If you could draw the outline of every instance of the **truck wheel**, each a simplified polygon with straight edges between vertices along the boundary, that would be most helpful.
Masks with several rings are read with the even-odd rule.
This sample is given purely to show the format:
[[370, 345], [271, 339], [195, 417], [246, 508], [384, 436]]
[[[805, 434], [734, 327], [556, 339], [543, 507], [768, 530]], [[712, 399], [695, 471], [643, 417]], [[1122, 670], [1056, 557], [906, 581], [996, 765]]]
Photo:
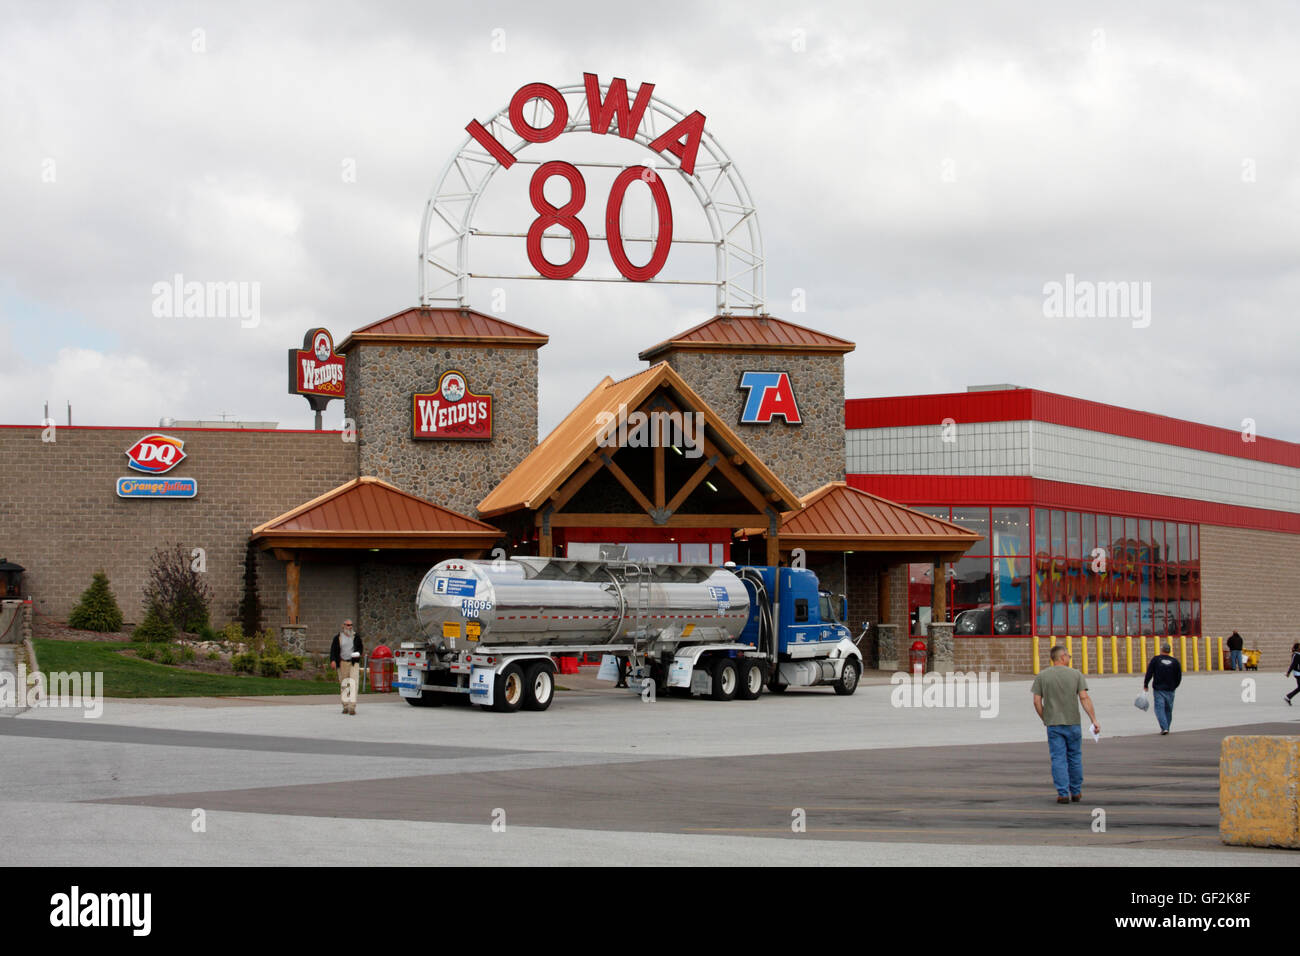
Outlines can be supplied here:
[[513, 663], [506, 666], [495, 679], [494, 700], [492, 707], [493, 711], [506, 713], [518, 711], [523, 704], [526, 694], [525, 676], [519, 665]]
[[737, 694], [737, 699], [748, 700], [754, 700], [761, 696], [764, 682], [763, 667], [759, 661], [741, 657], [739, 661], [739, 680]]
[[836, 694], [844, 696], [852, 695], [857, 688], [861, 671], [860, 666], [856, 659], [851, 658], [844, 663], [840, 677], [834, 682], [833, 686]]
[[739, 677], [735, 659], [728, 657], [719, 657], [713, 663], [711, 669], [712, 682], [711, 699], [721, 701], [731, 700], [736, 696], [739, 685]]
[[442, 693], [434, 691], [422, 691], [418, 697], [404, 697], [408, 704], [421, 707], [433, 707], [440, 706], [442, 702]]
[[548, 662], [539, 660], [529, 667], [525, 676], [525, 698], [523, 704], [523, 709], [531, 711], [545, 711], [550, 705], [554, 696], [554, 682], [552, 670]]

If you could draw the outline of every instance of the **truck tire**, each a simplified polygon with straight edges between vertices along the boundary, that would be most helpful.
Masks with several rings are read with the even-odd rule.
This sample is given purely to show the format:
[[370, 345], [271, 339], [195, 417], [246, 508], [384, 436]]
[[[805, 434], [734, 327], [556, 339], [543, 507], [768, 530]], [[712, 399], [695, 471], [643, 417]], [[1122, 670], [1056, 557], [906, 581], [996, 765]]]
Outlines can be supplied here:
[[435, 691], [422, 691], [418, 697], [405, 697], [406, 702], [412, 706], [427, 707], [434, 707], [442, 705], [442, 693]]
[[501, 713], [508, 713], [518, 711], [524, 702], [526, 695], [526, 680], [522, 669], [518, 664], [512, 663], [503, 668], [495, 681], [492, 710]]
[[738, 675], [738, 687], [736, 695], [738, 699], [747, 700], [754, 700], [761, 696], [764, 683], [763, 666], [760, 661], [741, 657], [738, 661], [739, 666]]
[[546, 661], [537, 661], [530, 665], [525, 673], [525, 695], [522, 708], [530, 711], [545, 711], [553, 701], [555, 684], [551, 665]]
[[710, 698], [718, 701], [728, 701], [735, 698], [739, 685], [739, 674], [736, 662], [732, 657], [718, 657], [713, 663], [711, 667], [712, 686]]
[[858, 686], [861, 671], [861, 667], [856, 658], [850, 658], [845, 662], [840, 677], [832, 684], [837, 695], [845, 696], [852, 695]]

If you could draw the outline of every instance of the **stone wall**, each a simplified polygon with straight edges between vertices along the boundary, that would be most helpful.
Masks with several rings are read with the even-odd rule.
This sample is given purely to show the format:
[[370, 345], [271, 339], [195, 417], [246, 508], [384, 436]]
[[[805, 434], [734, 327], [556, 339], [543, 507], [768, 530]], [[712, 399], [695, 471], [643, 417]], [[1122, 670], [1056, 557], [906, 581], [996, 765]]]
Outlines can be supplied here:
[[433, 564], [402, 564], [390, 562], [369, 561], [362, 563], [359, 572], [359, 616], [356, 621], [357, 630], [369, 651], [382, 642], [395, 650], [403, 641], [417, 641], [423, 638], [415, 617], [415, 602], [418, 585]]
[[[344, 413], [355, 422], [358, 433], [360, 474], [380, 478], [403, 490], [462, 513], [477, 517], [476, 505], [535, 447], [538, 435], [538, 353], [534, 348], [462, 347], [361, 343], [349, 349]], [[490, 441], [418, 441], [412, 438], [412, 397], [415, 392], [436, 392], [441, 375], [454, 368], [464, 373], [469, 391], [493, 396], [493, 434]]]
[[[830, 482], [844, 480], [846, 471], [844, 361], [842, 354], [777, 354], [753, 352], [707, 352], [672, 350], [662, 356], [686, 381], [797, 495], [803, 495]], [[765, 425], [744, 425], [739, 423], [748, 391], [739, 388], [742, 371], [789, 371], [803, 425], [790, 425], [779, 419]]]
[[[153, 551], [174, 543], [205, 550], [207, 580], [212, 590], [211, 619], [218, 628], [237, 616], [242, 591], [245, 548], [252, 528], [357, 476], [357, 447], [337, 432], [264, 431], [184, 428], [58, 427], [53, 442], [42, 441], [43, 429], [37, 426], [2, 426], [0, 438], [0, 555], [26, 567], [22, 593], [33, 596], [36, 613], [64, 621], [96, 570], [104, 569], [127, 622], [136, 623], [143, 617], [142, 596]], [[131, 474], [124, 451], [145, 435], [159, 431], [183, 439], [186, 458], [173, 472], [197, 480], [199, 493], [195, 499], [122, 499], [115, 492], [115, 479]], [[309, 642], [325, 631], [332, 636], [344, 616], [355, 613], [355, 589], [346, 584], [347, 571], [307, 565], [303, 564], [301, 621], [309, 626]], [[284, 567], [273, 555], [259, 555], [259, 593], [265, 610], [264, 625], [275, 628], [286, 622]]]

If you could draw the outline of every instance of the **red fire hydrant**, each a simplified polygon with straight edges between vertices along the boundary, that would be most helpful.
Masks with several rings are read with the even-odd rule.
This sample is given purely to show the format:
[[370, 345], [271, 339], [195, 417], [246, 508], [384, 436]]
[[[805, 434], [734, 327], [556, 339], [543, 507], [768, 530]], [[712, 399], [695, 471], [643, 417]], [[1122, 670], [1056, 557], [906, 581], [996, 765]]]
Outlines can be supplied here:
[[927, 646], [925, 641], [917, 640], [912, 643], [909, 654], [909, 662], [912, 673], [918, 675], [924, 673], [927, 660]]
[[387, 693], [391, 692], [395, 666], [392, 649], [382, 644], [375, 648], [370, 657], [369, 666], [369, 677], [370, 687], [373, 692]]

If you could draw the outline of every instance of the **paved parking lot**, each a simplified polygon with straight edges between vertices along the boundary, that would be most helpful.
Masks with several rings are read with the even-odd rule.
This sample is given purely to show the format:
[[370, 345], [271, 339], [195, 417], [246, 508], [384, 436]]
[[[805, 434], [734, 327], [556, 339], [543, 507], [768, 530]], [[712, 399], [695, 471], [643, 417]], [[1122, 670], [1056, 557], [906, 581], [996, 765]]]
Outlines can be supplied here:
[[743, 703], [669, 699], [649, 703], [578, 678], [547, 713], [500, 715], [466, 707], [412, 708], [393, 698], [363, 697], [357, 717], [342, 716], [335, 700], [108, 701], [99, 720], [86, 720], [73, 711], [39, 710], [0, 720], [0, 826], [11, 836], [0, 845], [0, 862], [204, 864], [371, 862], [376, 863], [789, 862], [931, 864], [1041, 863], [1031, 847], [1051, 845], [1054, 862], [1121, 865], [1295, 865], [1288, 852], [1224, 847], [1217, 839], [1218, 744], [1226, 733], [1295, 733], [1297, 714], [1281, 702], [1281, 675], [1254, 675], [1259, 700], [1243, 703], [1240, 676], [1190, 674], [1178, 695], [1173, 735], [1156, 735], [1153, 717], [1132, 707], [1140, 679], [1093, 679], [1103, 738], [1085, 741], [1084, 802], [1066, 807], [1055, 805], [1042, 729], [1031, 707], [1027, 679], [999, 683], [996, 716], [981, 717], [979, 708], [897, 708], [884, 681], [867, 683], [850, 699], [817, 689]]

